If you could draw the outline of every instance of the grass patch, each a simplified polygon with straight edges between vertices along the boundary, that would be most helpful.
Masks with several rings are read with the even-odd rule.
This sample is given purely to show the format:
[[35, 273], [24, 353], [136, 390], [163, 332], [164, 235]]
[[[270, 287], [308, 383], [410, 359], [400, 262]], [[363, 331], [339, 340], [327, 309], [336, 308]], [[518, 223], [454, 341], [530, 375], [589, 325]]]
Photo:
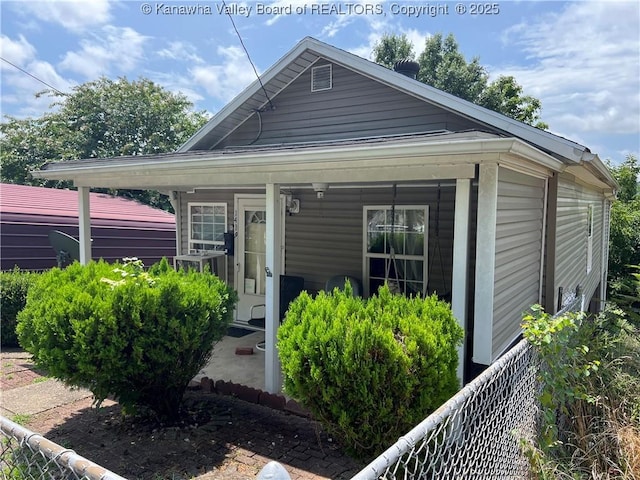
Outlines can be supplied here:
[[28, 414], [17, 414], [13, 416], [12, 415], [11, 420], [13, 422], [23, 426], [28, 423], [31, 419], [32, 416]]
[[41, 383], [45, 382], [49, 380], [49, 377], [44, 376], [42, 377], [38, 377], [34, 379], [32, 383], [35, 384]]

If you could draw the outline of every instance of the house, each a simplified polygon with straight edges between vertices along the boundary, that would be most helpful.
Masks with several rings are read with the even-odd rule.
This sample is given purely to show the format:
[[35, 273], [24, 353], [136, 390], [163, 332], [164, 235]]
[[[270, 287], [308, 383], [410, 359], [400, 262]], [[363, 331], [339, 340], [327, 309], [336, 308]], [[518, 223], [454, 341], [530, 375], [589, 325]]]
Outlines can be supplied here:
[[[35, 174], [43, 178], [72, 180], [79, 188], [81, 204], [88, 204], [90, 187], [150, 188], [168, 192], [177, 213], [178, 254], [233, 252], [225, 257], [227, 279], [239, 292], [236, 323], [246, 325], [256, 305], [266, 304], [266, 350], [265, 381], [268, 391], [279, 392], [281, 379], [274, 340], [279, 323], [279, 279], [282, 274], [303, 276], [307, 290], [319, 290], [337, 273], [361, 278], [366, 296], [386, 279], [392, 279], [406, 293], [437, 293], [451, 301], [454, 314], [467, 333], [465, 346], [459, 350], [466, 376], [498, 359], [521, 334], [521, 315], [532, 304], [541, 303], [552, 313], [579, 290], [584, 308], [599, 309], [605, 299], [609, 210], [617, 185], [599, 158], [584, 146], [475, 105], [312, 38], [305, 38], [225, 107], [176, 152], [171, 154], [87, 160], [49, 164]], [[84, 234], [81, 253], [86, 261], [91, 255], [91, 246]], [[81, 218], [86, 229], [89, 218]]]
[[[16, 265], [25, 270], [45, 270], [58, 265], [56, 253], [49, 241], [49, 232], [57, 230], [78, 239], [78, 193], [74, 191], [2, 183], [0, 187], [0, 258], [2, 271], [13, 269]], [[174, 215], [128, 199], [97, 193], [90, 193], [92, 253], [94, 258], [103, 258], [108, 261], [120, 260], [124, 257], [138, 256], [146, 265], [154, 264], [164, 256], [172, 258], [175, 254], [176, 233]]]

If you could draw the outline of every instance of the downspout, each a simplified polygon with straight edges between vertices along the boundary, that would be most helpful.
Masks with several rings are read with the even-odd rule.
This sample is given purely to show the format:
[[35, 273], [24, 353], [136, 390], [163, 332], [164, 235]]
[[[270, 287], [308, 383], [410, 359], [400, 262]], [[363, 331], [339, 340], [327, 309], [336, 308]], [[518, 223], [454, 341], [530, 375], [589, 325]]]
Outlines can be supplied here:
[[545, 182], [544, 196], [543, 207], [543, 215], [541, 251], [540, 266], [539, 285], [539, 289], [538, 304], [542, 305], [542, 298], [544, 279], [544, 270], [545, 262], [546, 244], [547, 240], [546, 238], [547, 222], [548, 200], [549, 179], [546, 177]]

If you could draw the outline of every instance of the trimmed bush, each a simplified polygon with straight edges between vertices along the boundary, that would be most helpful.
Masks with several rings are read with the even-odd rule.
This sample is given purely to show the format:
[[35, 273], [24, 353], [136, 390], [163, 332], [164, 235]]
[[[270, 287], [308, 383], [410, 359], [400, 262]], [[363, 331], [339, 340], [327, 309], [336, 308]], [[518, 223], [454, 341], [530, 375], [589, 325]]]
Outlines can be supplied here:
[[450, 307], [435, 296], [424, 298], [410, 298], [390, 293], [388, 286], [382, 286], [377, 294], [367, 300], [353, 297], [351, 287], [347, 284], [344, 291], [337, 289], [328, 294], [321, 291], [314, 299], [304, 291], [290, 306], [285, 321], [278, 331], [278, 349], [283, 368], [285, 391], [311, 411], [340, 442], [351, 455], [361, 458], [370, 458], [380, 453], [451, 397], [459, 388], [456, 372], [458, 363], [457, 348], [463, 337], [463, 331], [454, 319]]
[[12, 271], [0, 272], [0, 338], [2, 347], [15, 347], [19, 346], [16, 332], [17, 318], [18, 313], [25, 307], [28, 290], [37, 278], [38, 274], [21, 270], [16, 266]]
[[140, 407], [146, 407], [162, 418], [171, 419], [177, 416], [183, 395], [189, 382], [207, 362], [215, 342], [222, 337], [231, 321], [236, 297], [234, 292], [215, 276], [194, 272], [174, 271], [164, 259], [146, 273], [138, 260], [110, 265], [104, 261], [92, 262], [85, 266], [75, 263], [63, 270], [55, 268], [43, 275], [30, 291], [25, 309], [19, 314], [18, 331], [20, 343], [49, 374], [72, 386], [85, 387], [92, 391], [98, 404], [112, 394], [128, 413], [137, 413]]

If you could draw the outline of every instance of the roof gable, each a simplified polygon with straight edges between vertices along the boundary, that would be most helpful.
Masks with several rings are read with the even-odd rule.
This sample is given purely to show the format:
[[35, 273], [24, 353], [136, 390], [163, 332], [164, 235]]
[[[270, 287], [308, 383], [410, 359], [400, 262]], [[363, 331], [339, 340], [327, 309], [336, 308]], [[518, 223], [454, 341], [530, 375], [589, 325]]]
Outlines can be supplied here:
[[212, 148], [217, 149], [228, 147], [295, 144], [380, 137], [385, 136], [449, 131], [454, 132], [476, 129], [481, 126], [455, 114], [339, 65], [320, 59], [315, 65], [331, 67], [331, 87], [313, 92], [312, 68], [306, 70], [275, 97], [271, 99], [273, 107], [261, 112], [256, 112]]
[[233, 131], [254, 115], [256, 111], [262, 111], [268, 106], [269, 100], [277, 97], [280, 93], [308, 70], [312, 66], [322, 61], [327, 61], [375, 80], [396, 90], [410, 95], [483, 126], [490, 130], [504, 133], [521, 139], [537, 147], [570, 164], [590, 160], [594, 157], [587, 148], [574, 142], [515, 120], [444, 92], [345, 51], [319, 41], [310, 37], [306, 37], [261, 76], [261, 81], [255, 81], [219, 112], [199, 131], [177, 151], [183, 152], [193, 150], [209, 149], [218, 145]]

